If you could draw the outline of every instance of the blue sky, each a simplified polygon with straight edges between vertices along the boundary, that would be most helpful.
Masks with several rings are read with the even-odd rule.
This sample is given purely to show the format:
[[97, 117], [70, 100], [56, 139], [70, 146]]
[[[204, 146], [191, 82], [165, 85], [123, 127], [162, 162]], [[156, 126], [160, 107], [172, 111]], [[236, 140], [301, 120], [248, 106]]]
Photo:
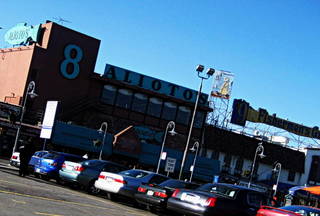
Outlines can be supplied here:
[[[196, 64], [202, 64], [209, 67], [230, 71], [235, 74], [234, 86], [231, 99], [238, 98], [246, 100], [254, 108], [266, 108], [270, 114], [276, 113], [278, 117], [282, 118], [311, 127], [320, 125], [318, 92], [320, 92], [319, 81], [320, 41], [320, 0], [271, 0], [267, 1], [239, 0], [137, 0], [98, 0], [88, 1], [80, 0], [61, 1], [34, 0], [28, 3], [24, 1], [10, 0], [1, 0], [0, 26], [4, 28], [0, 32], [0, 47], [8, 46], [4, 41], [3, 37], [6, 30], [21, 22], [26, 22], [32, 25], [43, 23], [47, 20], [57, 21], [53, 17], [59, 17], [71, 21], [63, 25], [101, 40], [101, 44], [95, 72], [102, 73], [106, 63], [112, 64], [190, 88], [197, 89], [200, 81], [195, 71]], [[207, 80], [204, 84], [204, 92], [209, 93], [213, 80]]]

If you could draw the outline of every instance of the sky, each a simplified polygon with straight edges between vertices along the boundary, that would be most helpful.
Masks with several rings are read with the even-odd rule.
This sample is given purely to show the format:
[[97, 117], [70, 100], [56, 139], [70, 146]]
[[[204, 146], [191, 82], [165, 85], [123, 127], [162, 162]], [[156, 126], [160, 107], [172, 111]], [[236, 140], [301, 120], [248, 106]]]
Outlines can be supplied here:
[[[198, 64], [202, 64], [207, 68], [213, 68], [232, 72], [235, 76], [230, 102], [231, 106], [234, 99], [245, 99], [254, 109], [265, 108], [271, 114], [276, 113], [278, 117], [311, 127], [320, 126], [320, 117], [319, 113], [320, 101], [317, 96], [320, 92], [319, 79], [320, 49], [320, 0], [259, 0], [115, 0], [94, 0], [90, 1], [78, 0], [61, 1], [35, 0], [28, 3], [21, 0], [1, 0], [0, 23], [0, 47], [10, 47], [4, 41], [4, 33], [18, 23], [25, 22], [31, 25], [43, 23], [47, 20], [59, 22], [58, 17], [69, 21], [62, 24], [67, 27], [99, 39], [101, 43], [95, 71], [102, 74], [107, 63], [190, 88], [197, 90], [201, 81], [197, 76], [195, 69]], [[212, 86], [212, 78], [204, 81], [204, 92], [209, 93]]]

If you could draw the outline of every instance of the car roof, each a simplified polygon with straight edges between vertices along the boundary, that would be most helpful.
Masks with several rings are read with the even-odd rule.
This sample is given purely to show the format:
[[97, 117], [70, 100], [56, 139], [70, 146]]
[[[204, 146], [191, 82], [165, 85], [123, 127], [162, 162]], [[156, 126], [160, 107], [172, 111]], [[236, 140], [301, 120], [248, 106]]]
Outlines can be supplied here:
[[243, 186], [231, 184], [225, 183], [208, 183], [206, 184], [218, 185], [222, 185], [227, 187], [231, 187], [231, 188], [244, 190], [257, 192], [262, 193], [264, 193], [254, 188], [250, 188]]
[[139, 169], [127, 169], [129, 170], [125, 170], [123, 171], [128, 171], [133, 170], [138, 171], [145, 172], [149, 174], [155, 174], [161, 176], [163, 176], [168, 178], [170, 178], [166, 176], [158, 173], [156, 173], [152, 171]]

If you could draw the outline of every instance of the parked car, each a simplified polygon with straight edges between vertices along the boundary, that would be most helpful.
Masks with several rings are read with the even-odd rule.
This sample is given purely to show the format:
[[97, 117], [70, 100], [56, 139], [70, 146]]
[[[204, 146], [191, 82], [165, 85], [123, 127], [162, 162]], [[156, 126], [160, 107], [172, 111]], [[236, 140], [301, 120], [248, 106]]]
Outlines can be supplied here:
[[66, 182], [79, 185], [84, 187], [87, 192], [91, 193], [97, 193], [98, 191], [94, 186], [94, 182], [98, 179], [100, 172], [103, 171], [114, 173], [118, 173], [121, 171], [127, 170], [128, 168], [119, 164], [109, 161], [93, 159], [94, 160], [86, 160], [81, 162], [65, 161], [62, 166], [62, 167], [59, 171], [59, 175], [60, 179]]
[[11, 166], [18, 167], [20, 166], [20, 153], [18, 152], [13, 152], [12, 156], [11, 157], [9, 162]]
[[28, 168], [29, 172], [32, 172], [33, 174], [34, 170], [35, 164], [39, 163], [40, 158], [41, 158], [48, 153], [50, 152], [48, 151], [43, 150], [41, 151], [36, 151], [32, 156], [28, 164]]
[[257, 216], [302, 216], [300, 215], [307, 216], [320, 216], [320, 209], [307, 206], [293, 205], [289, 206], [286, 206], [278, 208], [275, 208], [267, 206], [262, 206], [258, 211], [256, 215]]
[[135, 198], [138, 203], [148, 206], [150, 210], [155, 211], [153, 210], [157, 210], [157, 211], [166, 209], [167, 205], [167, 201], [170, 196], [172, 195], [175, 189], [182, 189], [180, 188], [193, 189], [194, 189], [200, 186], [199, 185], [194, 183], [179, 180], [173, 179], [169, 179], [159, 184], [141, 184], [138, 188], [136, 193], [135, 194]]
[[52, 179], [56, 179], [58, 183], [60, 181], [59, 176], [59, 171], [61, 168], [65, 160], [77, 162], [83, 161], [84, 160], [81, 156], [60, 152], [49, 152], [39, 159], [38, 163], [35, 164], [34, 169], [34, 173], [38, 175], [42, 178], [46, 180]]
[[137, 169], [132, 169], [130, 170], [123, 171], [117, 174], [103, 171], [100, 174], [98, 180], [95, 181], [95, 188], [99, 189], [108, 193], [110, 199], [112, 199], [114, 194], [130, 198], [134, 198], [134, 195], [141, 183], [155, 184], [159, 184], [164, 181], [169, 179], [168, 177], [163, 175], [148, 171]]
[[167, 205], [167, 209], [183, 214], [192, 215], [233, 216], [255, 216], [262, 203], [265, 205], [268, 200], [264, 193], [245, 187], [236, 185], [219, 183], [215, 184], [207, 183], [194, 190], [182, 189], [176, 189], [172, 195], [168, 200]]

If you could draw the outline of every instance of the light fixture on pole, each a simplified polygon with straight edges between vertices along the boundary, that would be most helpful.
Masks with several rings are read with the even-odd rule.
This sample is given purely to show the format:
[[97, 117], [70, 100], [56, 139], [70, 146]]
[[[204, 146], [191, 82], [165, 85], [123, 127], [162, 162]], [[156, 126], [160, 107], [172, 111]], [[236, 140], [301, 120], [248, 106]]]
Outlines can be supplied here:
[[276, 163], [276, 164], [273, 170], [274, 172], [278, 172], [277, 176], [276, 185], [274, 187], [274, 192], [273, 196], [276, 196], [276, 194], [278, 186], [280, 176], [281, 172], [281, 163]]
[[20, 135], [21, 127], [25, 111], [26, 107], [26, 102], [29, 95], [31, 99], [37, 96], [39, 96], [34, 92], [35, 90], [35, 83], [34, 81], [30, 81], [27, 87], [27, 89], [24, 97], [23, 104], [21, 110], [20, 118], [16, 134], [15, 139], [12, 155], [16, 150], [18, 141]]
[[166, 139], [166, 138], [169, 128], [170, 128], [172, 129], [168, 132], [172, 135], [175, 135], [176, 133], [174, 129], [175, 129], [175, 122], [171, 121], [169, 122], [168, 123], [165, 131], [163, 140], [160, 153], [158, 162], [157, 167], [156, 173], [160, 172], [159, 171], [161, 161], [162, 157], [161, 159], [163, 152], [164, 146]]
[[196, 150], [195, 155], [191, 169], [191, 173], [189, 181], [190, 183], [192, 180], [192, 179], [194, 171], [197, 158], [199, 146], [200, 146], [198, 141], [196, 141], [193, 146], [190, 150], [194, 152], [194, 150], [195, 152]]
[[253, 163], [252, 168], [250, 175], [249, 181], [248, 184], [248, 188], [250, 188], [252, 179], [254, 172], [256, 160], [257, 154], [261, 159], [267, 156], [264, 155], [264, 148], [262, 144], [262, 142], [261, 142], [259, 143], [258, 144], [258, 145], [256, 149]]
[[[98, 131], [100, 134], [103, 133], [104, 133], [102, 143], [102, 145], [99, 156], [99, 160], [103, 159], [102, 158], [102, 152], [104, 147], [106, 134], [108, 126], [107, 122], [103, 122], [100, 127]], [[103, 127], [105, 127], [104, 131], [103, 132]]]
[[203, 82], [204, 78], [205, 80], [207, 79], [214, 74], [215, 70], [211, 68], [208, 69], [205, 76], [200, 76], [204, 69], [204, 66], [202, 65], [198, 65], [196, 69], [197, 73], [198, 76], [201, 80], [194, 108], [192, 117], [189, 131], [188, 135], [187, 140], [184, 151], [181, 164], [179, 176], [179, 180], [181, 179], [185, 162], [186, 157], [190, 140], [193, 127], [193, 125], [197, 108], [198, 104], [199, 98], [201, 94]]

